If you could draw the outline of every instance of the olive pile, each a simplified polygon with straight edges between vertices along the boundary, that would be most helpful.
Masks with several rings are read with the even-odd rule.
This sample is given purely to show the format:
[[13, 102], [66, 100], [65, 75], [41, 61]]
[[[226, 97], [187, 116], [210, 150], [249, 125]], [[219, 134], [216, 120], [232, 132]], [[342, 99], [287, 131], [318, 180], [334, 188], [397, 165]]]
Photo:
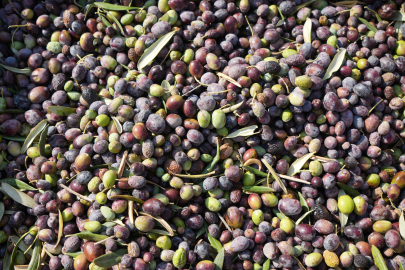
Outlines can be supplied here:
[[206, 270], [230, 269], [243, 270], [311, 270], [344, 269], [401, 270], [405, 265], [405, 223], [402, 211], [405, 207], [405, 18], [404, 0], [386, 1], [374, 0], [333, 2], [309, 0], [109, 0], [105, 1], [63, 0], [3, 0], [0, 11], [0, 269], [13, 269], [13, 265], [28, 265], [28, 269], [71, 270], [166, 270], [183, 269]]

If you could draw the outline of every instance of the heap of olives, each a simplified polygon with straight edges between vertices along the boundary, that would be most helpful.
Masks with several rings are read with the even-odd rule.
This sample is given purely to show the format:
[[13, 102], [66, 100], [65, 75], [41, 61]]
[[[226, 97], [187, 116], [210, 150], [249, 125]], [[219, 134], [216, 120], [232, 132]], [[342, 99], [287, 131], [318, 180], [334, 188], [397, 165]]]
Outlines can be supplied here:
[[403, 0], [389, 1], [373, 0], [336, 2], [323, 0], [108, 0], [104, 1], [62, 0], [3, 0], [0, 10], [0, 270], [28, 264], [28, 269], [71, 270], [170, 270], [174, 269], [217, 270], [267, 270], [272, 269], [295, 270], [360, 269], [401, 270], [405, 265], [405, 191], [405, 8]]

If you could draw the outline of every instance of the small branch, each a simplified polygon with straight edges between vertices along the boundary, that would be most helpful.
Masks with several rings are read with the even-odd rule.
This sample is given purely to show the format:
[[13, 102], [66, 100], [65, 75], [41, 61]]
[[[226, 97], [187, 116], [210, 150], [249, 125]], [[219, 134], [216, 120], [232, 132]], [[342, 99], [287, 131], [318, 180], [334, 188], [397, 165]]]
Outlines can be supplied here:
[[94, 243], [94, 245], [97, 245], [105, 242], [109, 239], [113, 239], [117, 238], [113, 235], [114, 236], [111, 236], [98, 242]]
[[121, 178], [124, 171], [127, 158], [128, 154], [128, 151], [125, 151], [122, 158], [121, 163], [118, 170], [118, 178]]
[[69, 188], [62, 184], [60, 184], [60, 188], [61, 187], [65, 189], [71, 193], [74, 194], [80, 198], [84, 200], [88, 201], [92, 203], [95, 201], [87, 197], [82, 195], [75, 191]]
[[188, 175], [180, 174], [170, 173], [173, 175], [178, 177], [189, 178], [199, 178], [211, 176], [212, 175], [216, 173], [213, 171], [206, 174], [196, 175]]
[[134, 225], [134, 202], [129, 200], [128, 201], [128, 210], [130, 223]]
[[232, 229], [230, 227], [222, 216], [217, 212], [218, 217], [219, 217], [224, 224], [227, 229], [232, 233], [233, 233]]

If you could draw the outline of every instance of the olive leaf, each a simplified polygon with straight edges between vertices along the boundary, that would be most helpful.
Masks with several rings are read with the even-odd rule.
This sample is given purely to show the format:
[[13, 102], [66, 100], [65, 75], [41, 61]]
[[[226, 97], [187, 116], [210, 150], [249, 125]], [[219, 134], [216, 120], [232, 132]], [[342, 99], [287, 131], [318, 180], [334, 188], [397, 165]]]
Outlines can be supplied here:
[[233, 138], [241, 136], [244, 137], [250, 136], [257, 133], [254, 132], [254, 130], [259, 127], [256, 125], [252, 125], [238, 130], [234, 132], [233, 132], [225, 137], [223, 138]]
[[0, 135], [0, 137], [11, 141], [16, 141], [23, 142], [25, 141], [27, 137], [23, 137], [15, 136], [13, 137], [4, 135]]
[[337, 185], [342, 189], [349, 195], [353, 197], [357, 196], [361, 195], [359, 194], [361, 193], [356, 190], [352, 188], [345, 184], [338, 182], [337, 181]]
[[25, 113], [25, 111], [20, 109], [7, 109], [3, 110], [0, 110], [0, 114], [5, 114], [3, 113], [12, 114], [18, 114]]
[[[32, 255], [32, 250], [29, 250], [29, 246], [28, 246], [23, 242], [21, 242], [19, 246], [19, 249], [23, 251], [23, 252], [27, 254]], [[18, 236], [13, 235], [9, 237], [11, 238], [14, 243], [18, 242], [19, 238]]]
[[225, 79], [231, 83], [232, 83], [237, 86], [242, 88], [242, 85], [230, 77], [225, 74], [224, 74], [220, 72], [215, 73], [220, 77], [221, 77]]
[[64, 253], [63, 254], [67, 255], [73, 258], [74, 259], [78, 256], [84, 253], [85, 252], [80, 251], [78, 252]]
[[118, 5], [102, 2], [94, 2], [93, 4], [98, 7], [102, 8], [103, 9], [114, 11], [127, 11], [137, 10], [141, 9], [138, 7], [133, 7]]
[[[7, 250], [6, 248], [5, 253], [3, 260], [3, 266], [2, 270], [8, 270], [11, 264], [11, 255]], [[8, 242], [7, 245], [8, 247]]]
[[298, 192], [299, 200], [301, 205], [305, 211], [306, 212], [308, 212], [309, 211], [309, 207], [306, 200], [305, 199], [301, 192]]
[[225, 113], [228, 113], [234, 111], [240, 107], [243, 103], [243, 101], [239, 103], [229, 107], [223, 109], [221, 110]]
[[110, 197], [112, 200], [117, 199], [121, 199], [133, 201], [137, 203], [143, 204], [144, 202], [144, 201], [140, 199], [130, 195], [114, 195]]
[[354, 0], [351, 0], [347, 1], [342, 1], [334, 3], [332, 2], [330, 3], [336, 6], [344, 6], [350, 8], [351, 8], [355, 5], [359, 4], [366, 5], [364, 4], [366, 3], [355, 0], [353, 1]]
[[276, 27], [278, 27], [282, 25], [283, 23], [284, 25], [285, 18], [281, 11], [279, 7], [277, 6], [278, 13], [280, 14], [281, 18], [282, 19], [278, 21], [276, 25]]
[[224, 261], [225, 253], [225, 252], [224, 248], [221, 248], [221, 249], [218, 253], [214, 260], [215, 268], [215, 270], [222, 270]]
[[[279, 209], [274, 208], [273, 211], [274, 214], [281, 220], [285, 218], [287, 218], [283, 213], [278, 210]], [[293, 223], [295, 222], [291, 220]]]
[[388, 268], [382, 255], [379, 249], [374, 245], [372, 245], [371, 250], [373, 258], [375, 264], [378, 268], [380, 270], [388, 270]]
[[49, 125], [47, 124], [41, 133], [39, 141], [39, 147], [40, 155], [42, 156], [46, 156], [45, 149], [45, 147], [47, 135]]
[[0, 183], [6, 183], [17, 189], [32, 190], [32, 191], [37, 190], [37, 189], [27, 184], [20, 180], [12, 178], [5, 178], [0, 180]]
[[110, 18], [112, 18], [113, 22], [114, 21], [121, 31], [122, 35], [125, 35], [125, 33], [120, 22], [117, 18], [114, 17], [116, 16], [111, 15]]
[[402, 263], [399, 261], [398, 261], [400, 269], [400, 270], [404, 270]]
[[98, 12], [100, 19], [101, 17], [101, 19], [104, 25], [105, 24], [108, 28], [108, 26], [112, 26], [112, 25], [106, 18], [103, 14], [99, 13]]
[[303, 28], [303, 33], [304, 43], [311, 43], [311, 39], [312, 25], [312, 20], [309, 18], [307, 18]]
[[261, 193], [259, 194], [266, 193], [275, 192], [275, 190], [271, 188], [263, 186], [243, 186], [242, 189], [249, 192], [256, 193]]
[[15, 258], [17, 254], [18, 247], [19, 245], [27, 234], [31, 232], [27, 232], [23, 234], [18, 240], [15, 244], [15, 245], [11, 254], [10, 261], [9, 270], [13, 270], [13, 265]]
[[399, 220], [399, 227], [400, 233], [402, 238], [405, 239], [405, 220], [403, 212], [402, 212], [400, 217]]
[[1, 220], [5, 212], [5, 208], [3, 202], [0, 202], [0, 220]]
[[159, 222], [170, 234], [170, 236], [174, 236], [175, 235], [173, 230], [169, 224], [168, 224], [166, 220], [158, 216], [153, 216], [148, 214], [144, 212], [139, 212], [139, 214], [151, 217], [152, 218]]
[[[339, 212], [339, 216], [341, 227], [341, 231], [343, 234], [343, 230], [348, 221], [348, 216], [349, 218], [348, 214], [345, 214], [340, 211]], [[338, 200], [341, 196], [346, 195], [345, 191], [342, 189], [340, 189], [338, 195]]]
[[9, 196], [15, 201], [27, 207], [32, 208], [36, 205], [36, 203], [33, 198], [32, 198], [28, 195], [16, 189], [10, 185], [6, 183], [2, 182], [2, 187], [7, 194]]
[[76, 109], [75, 108], [60, 106], [49, 106], [47, 110], [50, 112], [60, 116], [68, 116], [68, 115], [76, 113]]
[[20, 69], [8, 66], [0, 63], [0, 66], [8, 70], [13, 72], [14, 73], [22, 74], [26, 75], [30, 75], [32, 72], [32, 70], [28, 68]]
[[36, 239], [35, 242], [31, 258], [30, 262], [28, 266], [27, 270], [36, 270], [39, 268], [40, 262], [41, 258], [40, 260], [41, 247], [40, 240], [38, 239]]
[[68, 235], [65, 237], [75, 236], [79, 237], [81, 239], [86, 239], [91, 241], [98, 242], [103, 240], [107, 238], [108, 238], [108, 236], [99, 234], [95, 234], [88, 231], [82, 231], [84, 232], [75, 233], [77, 234]]
[[334, 72], [338, 71], [339, 69], [342, 65], [345, 59], [346, 49], [342, 49], [335, 55], [327, 70], [324, 75], [323, 80], [326, 80], [330, 78]]
[[405, 13], [401, 11], [397, 10], [396, 14], [392, 20], [395, 21], [405, 21]]
[[296, 225], [300, 224], [308, 215], [314, 211], [315, 210], [311, 210], [305, 213], [296, 221]]
[[200, 237], [202, 235], [207, 231], [208, 227], [207, 223], [204, 221], [203, 225], [198, 231], [196, 235], [196, 239]]
[[376, 11], [373, 10], [366, 6], [364, 7], [369, 10], [376, 18], [378, 21], [379, 22], [383, 21], [382, 20], [381, 18]]
[[33, 142], [36, 137], [40, 134], [47, 124], [47, 119], [45, 119], [43, 120], [35, 126], [35, 127], [30, 133], [27, 137], [21, 149], [21, 153], [25, 153]]
[[315, 153], [309, 153], [299, 158], [292, 163], [289, 168], [287, 172], [288, 177], [289, 176], [293, 176], [301, 170], [301, 169], [304, 165]]
[[171, 235], [169, 232], [162, 230], [156, 229], [153, 229], [147, 233], [154, 233], [168, 236], [172, 236]]
[[[220, 151], [219, 140], [217, 137], [217, 143], [216, 141], [217, 147], [217, 151], [215, 156], [211, 162], [207, 165], [201, 173], [201, 176], [203, 176], [209, 173], [211, 173], [217, 163], [219, 162], [220, 158]], [[189, 177], [192, 178], [194, 177]]]
[[58, 245], [62, 237], [63, 233], [63, 219], [62, 214], [60, 210], [58, 210], [59, 214], [58, 218], [59, 220], [59, 228], [57, 242], [55, 245], [56, 246]]
[[218, 252], [223, 248], [221, 243], [219, 242], [220, 241], [214, 238], [208, 233], [208, 228], [206, 232], [208, 236], [208, 239], [212, 247]]
[[122, 134], [123, 130], [121, 123], [116, 119], [117, 118], [113, 116], [112, 118], [114, 123], [117, 128], [118, 133], [121, 134]]
[[166, 45], [172, 38], [176, 32], [177, 31], [171, 31], [160, 38], [146, 50], [140, 58], [137, 65], [138, 70], [141, 70], [154, 60], [155, 58], [159, 53]]
[[264, 262], [263, 267], [263, 269], [261, 270], [269, 270], [270, 268], [270, 263], [271, 263], [270, 259], [268, 259]]
[[369, 30], [375, 33], [379, 30], [369, 22], [366, 19], [362, 18], [359, 17], [359, 19], [362, 23], [366, 25]]
[[252, 167], [243, 165], [241, 167], [246, 170], [256, 175], [264, 177], [268, 178], [267, 177], [267, 173], [261, 171]]
[[311, 4], [316, 1], [318, 0], [311, 0], [309, 1], [304, 3], [296, 7], [295, 11], [291, 13], [293, 14], [297, 12], [304, 7], [305, 7]]
[[280, 178], [269, 163], [264, 159], [260, 160], [262, 161], [269, 171], [273, 177], [277, 182], [285, 194], [288, 194], [288, 192], [284, 184], [281, 180]]
[[178, 210], [182, 210], [183, 208], [176, 205], [172, 203], [169, 203], [167, 206], [171, 208], [173, 210], [177, 211]]
[[119, 249], [115, 251], [107, 254], [105, 254], [95, 259], [94, 259], [93, 263], [98, 266], [100, 267], [109, 268], [120, 263], [121, 261], [122, 256], [128, 253], [129, 252], [125, 249]]

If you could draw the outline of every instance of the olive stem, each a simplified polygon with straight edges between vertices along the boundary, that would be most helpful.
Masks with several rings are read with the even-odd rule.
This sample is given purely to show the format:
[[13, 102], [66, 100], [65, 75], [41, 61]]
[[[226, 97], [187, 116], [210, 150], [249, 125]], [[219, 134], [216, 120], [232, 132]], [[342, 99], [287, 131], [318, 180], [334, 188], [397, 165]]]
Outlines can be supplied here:
[[221, 77], [227, 80], [237, 86], [242, 88], [242, 86], [235, 80], [225, 74], [224, 74], [220, 72], [215, 73], [220, 77]]
[[193, 91], [202, 86], [200, 85], [196, 86], [196, 87], [192, 89], [188, 92], [182, 95], [182, 97], [189, 94]]
[[382, 99], [379, 101], [378, 101], [376, 105], [375, 105], [369, 110], [368, 115], [370, 115], [370, 114], [376, 107], [378, 105], [384, 100]]
[[106, 242], [108, 239], [113, 239], [117, 238], [113, 235], [114, 236], [111, 236], [107, 238], [102, 240], [95, 243], [93, 244], [96, 245]]
[[254, 34], [253, 30], [248, 19], [246, 15], [245, 14], [245, 18], [251, 31], [251, 35], [253, 36]]
[[233, 233], [232, 229], [230, 227], [222, 216], [217, 212], [218, 217], [219, 217], [224, 224], [227, 229], [232, 233]]
[[125, 151], [122, 158], [121, 163], [118, 170], [118, 178], [121, 178], [125, 168], [125, 164], [128, 156], [128, 151]]
[[9, 3], [16, 13], [17, 14], [23, 19], [25, 18], [21, 15], [21, 14], [14, 6], [11, 0], [8, 0]]
[[130, 223], [134, 225], [134, 202], [130, 200], [128, 200], [128, 211]]
[[163, 60], [160, 65], [162, 66], [169, 54], [170, 54], [171, 50], [170, 48], [167, 54]]
[[61, 187], [65, 189], [71, 193], [75, 194], [77, 196], [82, 199], [83, 199], [92, 203], [95, 201], [87, 197], [82, 195], [68, 187], [67, 188], [64, 184], [60, 184], [60, 188]]
[[197, 175], [191, 175], [177, 174], [173, 173], [171, 174], [178, 177], [191, 178], [200, 178], [213, 175], [214, 174], [216, 173], [214, 172], [209, 172], [209, 173]]
[[162, 189], [165, 190], [167, 190], [163, 187], [162, 187], [155, 183], [151, 181], [147, 180], [146, 181], [147, 183], [157, 186]]
[[45, 243], [43, 246], [42, 252], [41, 250], [40, 263], [39, 270], [41, 270], [44, 262], [46, 258], [47, 254], [45, 250]]

